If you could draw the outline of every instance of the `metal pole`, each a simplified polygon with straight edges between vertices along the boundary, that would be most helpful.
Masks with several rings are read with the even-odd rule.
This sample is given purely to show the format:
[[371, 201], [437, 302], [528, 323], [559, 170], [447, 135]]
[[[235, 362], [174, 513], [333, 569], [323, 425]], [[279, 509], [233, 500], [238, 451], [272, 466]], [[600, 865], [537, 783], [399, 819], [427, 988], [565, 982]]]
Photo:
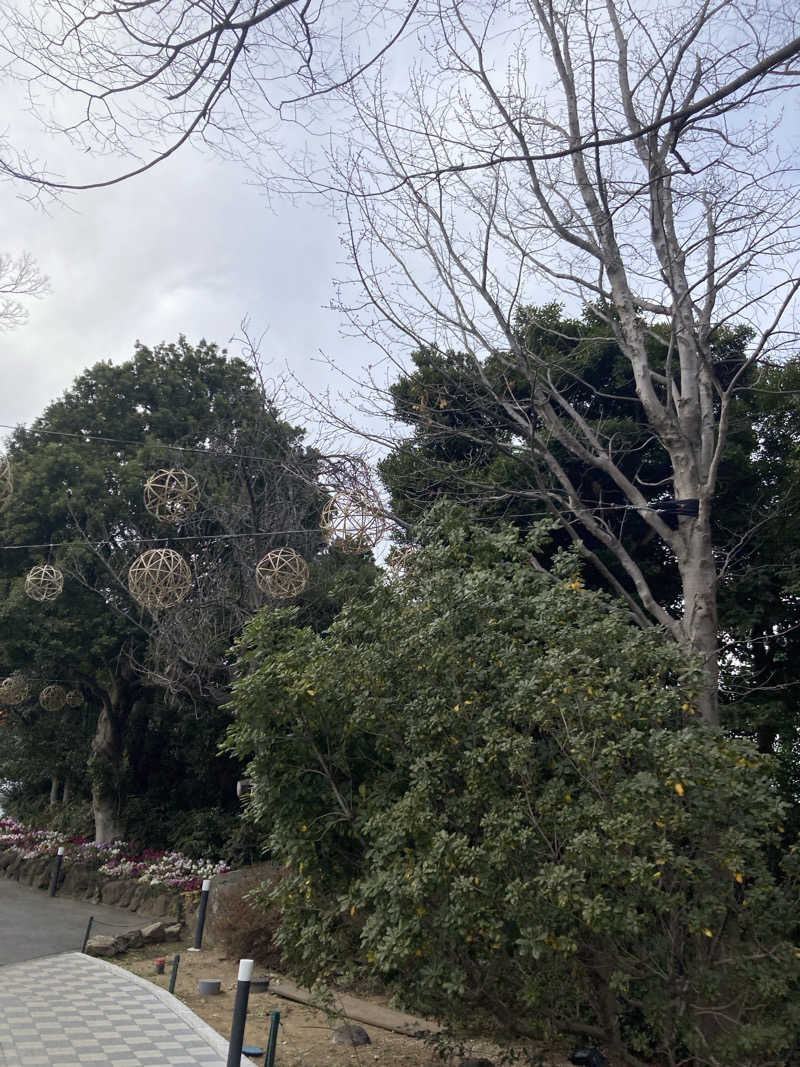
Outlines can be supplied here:
[[49, 895], [52, 899], [55, 895], [58, 887], [61, 870], [63, 862], [64, 852], [64, 846], [59, 846], [57, 853], [56, 862], [49, 889]]
[[180, 958], [180, 954], [175, 954], [173, 962], [172, 971], [169, 986], [169, 993], [174, 994], [175, 985], [177, 976]]
[[211, 882], [210, 879], [203, 879], [201, 893], [194, 937], [194, 944], [190, 951], [199, 951], [202, 946], [203, 933], [206, 916], [210, 886]]
[[274, 1063], [278, 1030], [280, 1019], [280, 1011], [270, 1011], [270, 1026], [267, 1044], [265, 1060], [265, 1067], [274, 1067]]
[[238, 977], [227, 1063], [227, 1067], [240, 1067], [246, 1020], [250, 986], [254, 964], [253, 959], [242, 959], [239, 963]]
[[89, 939], [94, 917], [90, 915], [88, 922], [82, 945], [81, 952], [85, 952], [87, 943]]

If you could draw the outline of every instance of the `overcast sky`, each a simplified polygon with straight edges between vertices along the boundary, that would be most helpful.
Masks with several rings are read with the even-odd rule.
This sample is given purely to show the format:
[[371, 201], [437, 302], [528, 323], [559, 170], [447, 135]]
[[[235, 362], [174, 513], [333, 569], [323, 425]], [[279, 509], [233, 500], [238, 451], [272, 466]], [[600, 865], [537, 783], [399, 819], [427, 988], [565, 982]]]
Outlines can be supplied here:
[[[27, 202], [11, 184], [0, 185], [2, 212], [0, 250], [7, 253], [31, 252], [51, 281], [51, 293], [31, 305], [29, 323], [13, 332], [0, 334], [0, 354], [3, 387], [0, 391], [0, 424], [30, 423], [50, 401], [62, 394], [81, 370], [103, 358], [121, 362], [131, 356], [136, 339], [150, 345], [175, 339], [182, 332], [193, 342], [203, 338], [226, 345], [247, 314], [255, 334], [267, 330], [261, 354], [272, 362], [271, 373], [278, 374], [286, 364], [312, 389], [337, 383], [319, 358], [320, 349], [354, 369], [369, 358], [368, 346], [339, 336], [340, 316], [324, 307], [331, 300], [340, 252], [335, 223], [322, 207], [268, 204], [245, 170], [189, 147], [152, 172], [114, 187], [74, 194], [44, 210]], [[69, 150], [43, 137], [13, 105], [3, 109], [9, 128], [45, 157], [52, 168], [69, 174]], [[9, 102], [9, 91], [0, 94], [0, 104]]]

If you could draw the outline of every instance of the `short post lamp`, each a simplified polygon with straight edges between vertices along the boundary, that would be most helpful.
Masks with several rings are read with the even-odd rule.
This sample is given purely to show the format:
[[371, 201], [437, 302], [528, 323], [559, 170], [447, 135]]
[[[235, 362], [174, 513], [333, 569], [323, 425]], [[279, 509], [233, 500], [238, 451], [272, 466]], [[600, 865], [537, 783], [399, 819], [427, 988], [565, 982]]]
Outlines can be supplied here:
[[65, 850], [63, 846], [60, 846], [57, 851], [56, 861], [49, 889], [49, 895], [51, 898], [55, 896], [59, 883]]
[[177, 976], [180, 959], [180, 954], [175, 954], [173, 961], [172, 969], [169, 986], [169, 993], [174, 994], [175, 987]]
[[198, 951], [201, 949], [211, 881], [210, 879], [203, 879], [194, 938], [194, 945], [188, 951]]
[[228, 1054], [227, 1067], [239, 1067], [241, 1060], [251, 980], [253, 971], [254, 963], [253, 959], [242, 959], [239, 963], [238, 977]]

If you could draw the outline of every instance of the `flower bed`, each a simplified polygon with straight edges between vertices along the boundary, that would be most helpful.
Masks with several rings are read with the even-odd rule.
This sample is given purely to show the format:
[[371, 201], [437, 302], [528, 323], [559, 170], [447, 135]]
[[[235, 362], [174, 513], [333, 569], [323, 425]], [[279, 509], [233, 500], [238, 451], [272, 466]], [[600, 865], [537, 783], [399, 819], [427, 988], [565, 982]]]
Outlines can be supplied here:
[[80, 836], [66, 836], [56, 831], [29, 828], [13, 819], [0, 816], [0, 850], [12, 850], [23, 860], [54, 856], [58, 848], [63, 846], [65, 860], [95, 870], [108, 877], [135, 881], [152, 886], [162, 886], [187, 891], [199, 889], [204, 879], [230, 870], [223, 861], [193, 860], [179, 852], [149, 850], [137, 851], [127, 842], [94, 843]]

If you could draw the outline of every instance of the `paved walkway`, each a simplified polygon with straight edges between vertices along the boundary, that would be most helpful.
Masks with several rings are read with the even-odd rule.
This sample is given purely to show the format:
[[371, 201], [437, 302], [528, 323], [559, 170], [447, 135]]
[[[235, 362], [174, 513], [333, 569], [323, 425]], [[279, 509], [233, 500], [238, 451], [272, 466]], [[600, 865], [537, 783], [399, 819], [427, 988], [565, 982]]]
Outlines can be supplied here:
[[154, 920], [123, 909], [57, 896], [51, 899], [46, 892], [0, 877], [0, 966], [67, 951], [80, 950], [90, 914], [95, 916], [93, 933], [115, 935], [122, 929], [134, 929]]
[[[229, 1044], [176, 998], [146, 980], [102, 960], [74, 952], [0, 967], [0, 1066], [5, 1067], [77, 1067], [90, 1064], [117, 1067], [171, 1067], [175, 1065], [196, 1065], [200, 1067], [225, 1067]], [[252, 1061], [242, 1058], [240, 1067], [252, 1067]]]

